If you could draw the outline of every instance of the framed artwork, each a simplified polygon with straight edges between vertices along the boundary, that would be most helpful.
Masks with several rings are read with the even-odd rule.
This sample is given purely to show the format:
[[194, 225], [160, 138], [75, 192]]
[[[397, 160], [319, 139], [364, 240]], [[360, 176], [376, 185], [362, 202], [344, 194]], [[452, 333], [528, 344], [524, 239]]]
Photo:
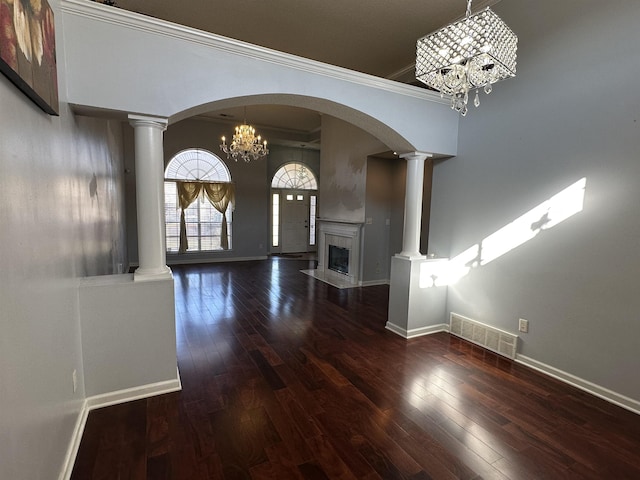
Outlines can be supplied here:
[[59, 109], [55, 41], [54, 15], [47, 0], [0, 0], [0, 70], [8, 78], [44, 111], [52, 115], [58, 115]]

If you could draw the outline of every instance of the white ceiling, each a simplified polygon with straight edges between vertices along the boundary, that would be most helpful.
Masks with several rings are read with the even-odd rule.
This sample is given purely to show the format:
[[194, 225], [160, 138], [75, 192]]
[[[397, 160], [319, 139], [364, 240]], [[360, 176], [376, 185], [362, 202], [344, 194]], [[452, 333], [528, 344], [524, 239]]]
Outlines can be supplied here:
[[[464, 15], [466, 8], [466, 0], [327, 0], [323, 1], [301, 0], [116, 0], [117, 7], [288, 53], [381, 77], [408, 83], [414, 83], [415, 40]], [[313, 134], [320, 127], [320, 115], [309, 110], [292, 107], [259, 105], [248, 107], [247, 118], [253, 125]], [[216, 119], [237, 122], [243, 119], [243, 109], [227, 109], [209, 114]], [[474, 11], [496, 3], [500, 0], [476, 0], [473, 4]]]

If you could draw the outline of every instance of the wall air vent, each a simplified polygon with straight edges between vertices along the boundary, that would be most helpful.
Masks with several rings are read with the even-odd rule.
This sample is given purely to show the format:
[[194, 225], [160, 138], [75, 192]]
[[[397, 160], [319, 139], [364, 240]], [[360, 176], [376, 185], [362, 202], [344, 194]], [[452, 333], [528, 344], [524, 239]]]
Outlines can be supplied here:
[[511, 359], [515, 359], [517, 348], [517, 344], [518, 336], [502, 330], [492, 327], [452, 312], [450, 313], [450, 333], [499, 354], [507, 357]]

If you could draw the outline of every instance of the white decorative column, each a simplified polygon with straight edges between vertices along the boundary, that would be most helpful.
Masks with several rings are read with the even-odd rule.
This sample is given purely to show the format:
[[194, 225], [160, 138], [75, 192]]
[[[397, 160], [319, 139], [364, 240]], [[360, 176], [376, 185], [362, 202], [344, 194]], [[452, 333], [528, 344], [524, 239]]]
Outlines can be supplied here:
[[399, 256], [407, 258], [424, 258], [419, 251], [422, 213], [422, 204], [425, 160], [433, 155], [432, 154], [417, 152], [413, 152], [400, 155], [400, 158], [406, 159], [407, 163], [405, 205], [404, 226], [403, 235], [403, 248]]
[[171, 269], [166, 265], [166, 250], [164, 204], [164, 172], [163, 133], [167, 126], [167, 119], [163, 118], [134, 115], [129, 115], [130, 124], [134, 127], [135, 150], [136, 188], [139, 265], [134, 274], [134, 281], [160, 280], [172, 277]]
[[388, 321], [386, 328], [406, 338], [442, 330], [442, 318], [444, 314], [445, 291], [441, 289], [429, 291], [420, 286], [421, 267], [427, 258], [419, 253], [422, 210], [423, 186], [425, 161], [431, 154], [419, 152], [412, 152], [400, 156], [407, 160], [407, 169], [405, 203], [405, 210], [402, 252], [393, 256], [391, 264]]

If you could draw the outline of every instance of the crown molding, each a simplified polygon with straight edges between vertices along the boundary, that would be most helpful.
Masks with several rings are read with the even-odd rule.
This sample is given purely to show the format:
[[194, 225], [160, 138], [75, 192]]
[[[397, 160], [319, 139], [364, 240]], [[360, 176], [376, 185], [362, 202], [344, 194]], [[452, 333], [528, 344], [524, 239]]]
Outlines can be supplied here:
[[449, 104], [448, 100], [441, 99], [439, 94], [417, 87], [374, 76], [259, 46], [148, 16], [87, 0], [62, 0], [60, 6], [62, 12], [67, 15], [72, 15], [171, 38], [175, 38], [233, 54], [271, 63], [278, 65], [357, 84], [391, 92], [395, 94], [416, 98], [441, 104]]

